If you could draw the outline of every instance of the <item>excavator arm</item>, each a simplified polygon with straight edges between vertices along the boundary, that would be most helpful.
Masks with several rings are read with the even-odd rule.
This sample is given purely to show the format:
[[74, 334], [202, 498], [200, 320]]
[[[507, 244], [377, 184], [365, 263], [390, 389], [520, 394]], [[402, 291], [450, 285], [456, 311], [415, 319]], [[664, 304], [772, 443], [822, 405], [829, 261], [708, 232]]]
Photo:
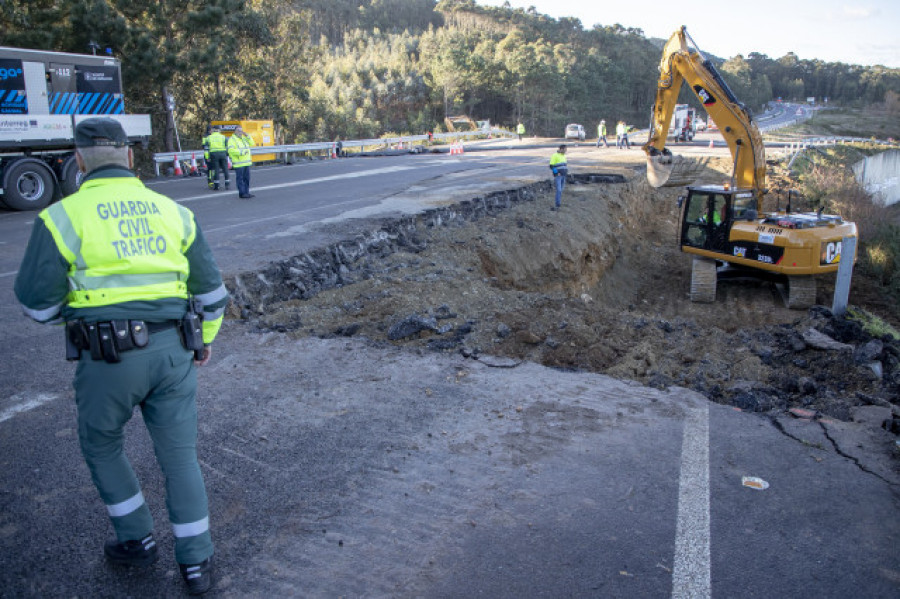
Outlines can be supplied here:
[[761, 135], [748, 109], [738, 101], [711, 61], [705, 58], [683, 27], [672, 35], [664, 47], [659, 69], [660, 73], [648, 141], [643, 147], [647, 157], [649, 183], [655, 187], [665, 186], [669, 179], [674, 165], [671, 152], [665, 147], [669, 126], [682, 84], [686, 82], [704, 106], [712, 120], [716, 123], [730, 150], [734, 161], [733, 186], [752, 189], [760, 203], [765, 184], [765, 155]]

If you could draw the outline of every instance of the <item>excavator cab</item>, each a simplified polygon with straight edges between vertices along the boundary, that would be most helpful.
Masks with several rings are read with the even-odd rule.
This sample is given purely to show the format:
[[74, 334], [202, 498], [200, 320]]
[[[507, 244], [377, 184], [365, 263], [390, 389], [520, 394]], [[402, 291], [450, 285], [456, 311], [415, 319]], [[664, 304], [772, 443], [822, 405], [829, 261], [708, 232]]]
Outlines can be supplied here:
[[721, 253], [725, 251], [728, 237], [727, 232], [730, 227], [731, 218], [732, 192], [720, 187], [688, 187], [688, 195], [683, 199], [681, 233], [680, 239], [681, 245]]
[[742, 254], [744, 250], [732, 240], [732, 229], [741, 220], [751, 221], [757, 218], [756, 199], [752, 191], [747, 189], [734, 189], [729, 186], [687, 186], [687, 195], [679, 198], [681, 217], [679, 244], [682, 250], [693, 255], [690, 297], [695, 302], [715, 302], [719, 262], [733, 262], [733, 256]]

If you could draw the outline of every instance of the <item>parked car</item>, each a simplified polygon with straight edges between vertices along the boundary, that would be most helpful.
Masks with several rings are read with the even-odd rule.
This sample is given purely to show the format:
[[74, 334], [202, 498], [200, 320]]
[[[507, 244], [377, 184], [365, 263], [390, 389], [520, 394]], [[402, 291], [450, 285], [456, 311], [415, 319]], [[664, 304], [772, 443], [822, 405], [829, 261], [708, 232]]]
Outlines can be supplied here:
[[696, 119], [695, 123], [695, 127], [697, 131], [704, 131], [707, 129], [707, 125], [703, 118], [698, 116]]
[[565, 133], [565, 139], [577, 139], [580, 141], [584, 141], [586, 136], [585, 130], [583, 126], [579, 124], [570, 124], [566, 126]]

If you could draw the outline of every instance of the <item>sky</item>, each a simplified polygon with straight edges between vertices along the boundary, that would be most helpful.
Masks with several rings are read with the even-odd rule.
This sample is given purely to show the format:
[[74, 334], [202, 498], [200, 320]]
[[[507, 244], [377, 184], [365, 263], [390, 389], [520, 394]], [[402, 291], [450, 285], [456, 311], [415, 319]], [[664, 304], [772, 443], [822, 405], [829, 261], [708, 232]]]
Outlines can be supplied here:
[[[706, 3], [681, 0], [657, 1], [629, 0], [508, 0], [511, 7], [526, 9], [533, 5], [538, 12], [555, 18], [572, 17], [580, 19], [583, 27], [588, 30], [596, 24], [607, 26], [618, 23], [625, 27], [642, 29], [646, 37], [668, 38], [684, 24], [700, 50], [724, 59], [757, 52], [775, 60], [792, 51], [801, 59], [864, 65], [882, 65], [900, 69], [900, 0], [841, 1], [837, 0], [753, 0]], [[505, 0], [476, 0], [477, 4], [501, 6]]]

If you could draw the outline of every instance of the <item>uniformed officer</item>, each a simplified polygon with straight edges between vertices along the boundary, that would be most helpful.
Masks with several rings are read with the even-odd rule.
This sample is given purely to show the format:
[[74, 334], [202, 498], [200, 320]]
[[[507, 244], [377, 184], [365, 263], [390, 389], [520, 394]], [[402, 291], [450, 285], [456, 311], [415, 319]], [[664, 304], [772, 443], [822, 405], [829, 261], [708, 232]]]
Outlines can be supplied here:
[[202, 145], [204, 152], [204, 161], [207, 172], [208, 188], [213, 189], [214, 187], [213, 177], [214, 171], [211, 164], [211, 159], [209, 147], [209, 137], [212, 132], [212, 127], [208, 125], [205, 134], [202, 138]]
[[[210, 533], [206, 490], [197, 459], [196, 367], [207, 364], [228, 298], [219, 270], [195, 218], [188, 209], [145, 187], [132, 171], [134, 157], [121, 124], [109, 118], [90, 118], [79, 123], [75, 129], [76, 160], [85, 177], [80, 190], [38, 214], [15, 284], [15, 292], [27, 315], [40, 323], [66, 322], [67, 357], [78, 360], [74, 383], [79, 442], [94, 483], [107, 510], [118, 539], [105, 543], [104, 553], [112, 563], [139, 566], [153, 564], [157, 556], [152, 517], [132, 467], [123, 452], [123, 429], [139, 405], [166, 482], [166, 500], [175, 540], [175, 556], [189, 592], [197, 595], [210, 589], [213, 546]], [[203, 318], [197, 320], [192, 305]]]
[[214, 126], [211, 134], [207, 137], [209, 148], [211, 162], [213, 171], [212, 175], [213, 189], [218, 191], [219, 187], [220, 172], [224, 174], [224, 186], [227, 191], [229, 188], [229, 175], [227, 163], [228, 159], [227, 144], [228, 138], [222, 134], [220, 126]]
[[252, 162], [251, 148], [255, 146], [253, 139], [243, 131], [242, 127], [237, 125], [232, 135], [228, 140], [227, 147], [228, 154], [231, 159], [235, 174], [237, 188], [241, 199], [249, 199], [255, 196], [249, 192], [250, 176], [250, 169]]

